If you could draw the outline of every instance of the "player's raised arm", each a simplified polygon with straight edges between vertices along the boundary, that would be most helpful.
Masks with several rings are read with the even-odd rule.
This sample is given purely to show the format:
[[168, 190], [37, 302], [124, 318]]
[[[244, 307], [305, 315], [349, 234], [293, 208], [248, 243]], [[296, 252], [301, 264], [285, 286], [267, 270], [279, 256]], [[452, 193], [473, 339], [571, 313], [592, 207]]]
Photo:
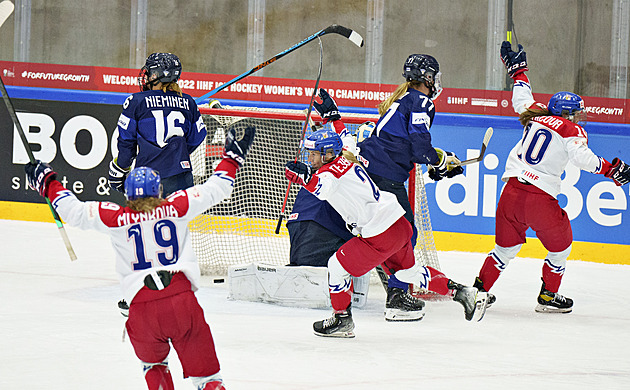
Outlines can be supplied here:
[[255, 127], [249, 125], [244, 131], [244, 135], [240, 140], [236, 139], [236, 132], [233, 128], [227, 133], [222, 160], [215, 169], [214, 174], [204, 183], [185, 190], [194, 196], [189, 195], [190, 207], [189, 215], [194, 216], [205, 210], [209, 207], [217, 203], [230, 196], [232, 192], [237, 171], [245, 164], [245, 160], [248, 153], [251, 148], [255, 135]]

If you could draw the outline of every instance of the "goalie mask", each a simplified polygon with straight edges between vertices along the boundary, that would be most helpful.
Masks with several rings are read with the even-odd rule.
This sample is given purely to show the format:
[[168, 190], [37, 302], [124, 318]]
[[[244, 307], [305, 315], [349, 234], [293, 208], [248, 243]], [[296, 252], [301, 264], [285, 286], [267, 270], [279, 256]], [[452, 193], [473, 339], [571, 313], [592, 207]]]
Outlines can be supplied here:
[[141, 69], [138, 78], [138, 83], [142, 91], [150, 90], [152, 86], [160, 82], [164, 83], [175, 82], [178, 80], [181, 74], [182, 68], [181, 62], [177, 56], [171, 53], [152, 53], [146, 60], [145, 64]]
[[575, 123], [581, 123], [586, 121], [585, 105], [583, 100], [579, 95], [569, 92], [564, 91], [554, 94], [550, 99], [547, 108], [552, 115], [564, 117]]
[[161, 179], [158, 172], [148, 167], [139, 167], [132, 170], [128, 175], [125, 181], [124, 190], [125, 188], [125, 195], [128, 200], [134, 200], [147, 197], [159, 197], [162, 191], [161, 186]]
[[437, 60], [432, 56], [424, 54], [413, 54], [408, 57], [403, 66], [403, 74], [402, 74], [406, 81], [419, 81], [424, 83], [430, 90], [430, 98], [435, 99], [442, 93], [441, 78], [441, 74]]

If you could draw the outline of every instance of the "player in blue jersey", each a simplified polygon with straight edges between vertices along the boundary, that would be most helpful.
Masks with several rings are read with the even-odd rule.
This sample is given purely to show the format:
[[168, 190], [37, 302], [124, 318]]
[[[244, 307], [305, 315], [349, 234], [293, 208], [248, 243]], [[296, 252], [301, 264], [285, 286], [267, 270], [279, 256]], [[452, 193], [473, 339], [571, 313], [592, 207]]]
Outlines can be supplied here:
[[118, 156], [111, 161], [109, 172], [109, 183], [112, 188], [124, 193], [124, 181], [135, 159], [135, 166], [146, 166], [158, 171], [161, 177], [165, 196], [176, 191], [190, 187], [194, 184], [193, 179], [190, 155], [205, 139], [207, 131], [197, 105], [191, 96], [182, 92], [177, 82], [181, 74], [182, 66], [178, 57], [170, 53], [153, 53], [147, 59], [138, 79], [141, 91], [128, 97], [123, 105], [123, 110], [118, 120]]
[[[408, 57], [403, 66], [403, 76], [406, 80], [384, 101], [379, 106], [380, 119], [373, 134], [360, 144], [360, 154], [363, 158], [366, 170], [371, 178], [380, 189], [394, 194], [405, 211], [405, 217], [413, 227], [412, 243], [415, 247], [417, 236], [417, 229], [414, 223], [414, 216], [404, 184], [408, 179], [415, 164], [427, 164], [429, 168], [429, 176], [435, 181], [463, 173], [463, 168], [457, 165], [459, 161], [454, 154], [432, 146], [430, 130], [435, 114], [434, 100], [442, 93], [441, 74], [437, 60], [432, 56], [424, 54], [413, 54]], [[406, 284], [401, 283], [394, 278], [389, 279], [389, 288], [406, 288]]]

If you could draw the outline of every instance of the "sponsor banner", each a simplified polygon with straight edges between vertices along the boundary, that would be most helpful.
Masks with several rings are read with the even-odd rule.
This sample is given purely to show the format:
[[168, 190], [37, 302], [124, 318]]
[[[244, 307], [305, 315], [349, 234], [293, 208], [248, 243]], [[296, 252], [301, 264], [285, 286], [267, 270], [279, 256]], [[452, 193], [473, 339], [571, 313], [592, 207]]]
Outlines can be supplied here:
[[[137, 77], [140, 70], [134, 69], [0, 61], [0, 66], [3, 80], [7, 85], [130, 93], [138, 92]], [[302, 104], [308, 104], [314, 87], [314, 80], [308, 80], [262, 77], [254, 76], [247, 77], [212, 96], [211, 98], [222, 99]], [[500, 91], [469, 89], [446, 88], [435, 103], [438, 112], [514, 116], [511, 104], [511, 91]], [[375, 108], [395, 90], [398, 85], [331, 81], [321, 80], [320, 86], [328, 90], [339, 106], [348, 107]], [[593, 97], [583, 97], [587, 106], [588, 120], [594, 122], [630, 123], [630, 115], [626, 107], [630, 105], [630, 100]], [[183, 91], [194, 97], [198, 97], [233, 79], [235, 75], [212, 74], [184, 72], [178, 82]], [[533, 94], [538, 101], [546, 103], [552, 95], [549, 94]]]
[[[12, 99], [17, 114], [36, 159], [49, 162], [58, 173], [58, 180], [67, 188], [71, 190], [82, 200], [113, 201], [124, 204], [124, 195], [110, 189], [107, 183], [108, 165], [113, 156], [112, 139], [121, 107], [116, 105], [92, 104], [16, 99]], [[2, 142], [0, 160], [0, 200], [9, 201], [43, 203], [43, 198], [36, 192], [28, 188], [24, 167], [29, 159], [18, 133], [6, 109], [3, 104], [0, 110], [0, 132], [5, 135], [7, 142]]]

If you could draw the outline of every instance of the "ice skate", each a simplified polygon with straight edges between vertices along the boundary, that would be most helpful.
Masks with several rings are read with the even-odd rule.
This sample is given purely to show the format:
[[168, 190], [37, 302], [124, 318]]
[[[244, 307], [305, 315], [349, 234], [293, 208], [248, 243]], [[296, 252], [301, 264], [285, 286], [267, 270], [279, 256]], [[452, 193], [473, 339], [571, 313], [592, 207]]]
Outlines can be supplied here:
[[490, 293], [486, 291], [484, 287], [483, 288], [483, 283], [479, 277], [476, 277], [473, 286], [474, 287], [483, 292], [487, 292], [488, 295], [486, 307], [486, 309], [491, 307], [496, 301], [496, 299], [495, 295]]
[[401, 321], [418, 321], [422, 319], [425, 313], [424, 310], [425, 303], [421, 300], [416, 298], [403, 289], [391, 287], [393, 288], [388, 288], [386, 305], [385, 308], [385, 319], [392, 322]]
[[453, 300], [460, 303], [464, 307], [466, 320], [471, 321], [481, 321], [487, 308], [488, 294], [487, 292], [480, 291], [474, 287], [469, 287], [456, 283], [449, 279], [448, 288], [454, 290], [455, 294]]
[[333, 313], [333, 316], [327, 319], [320, 321], [318, 321], [313, 324], [313, 328], [315, 335], [326, 337], [349, 338], [355, 338], [354, 329], [354, 324], [349, 307], [345, 312], [339, 313]]
[[572, 311], [573, 301], [572, 299], [563, 296], [563, 295], [546, 290], [544, 281], [540, 293], [538, 297], [538, 304], [535, 308], [535, 311], [541, 313], [569, 313]]

